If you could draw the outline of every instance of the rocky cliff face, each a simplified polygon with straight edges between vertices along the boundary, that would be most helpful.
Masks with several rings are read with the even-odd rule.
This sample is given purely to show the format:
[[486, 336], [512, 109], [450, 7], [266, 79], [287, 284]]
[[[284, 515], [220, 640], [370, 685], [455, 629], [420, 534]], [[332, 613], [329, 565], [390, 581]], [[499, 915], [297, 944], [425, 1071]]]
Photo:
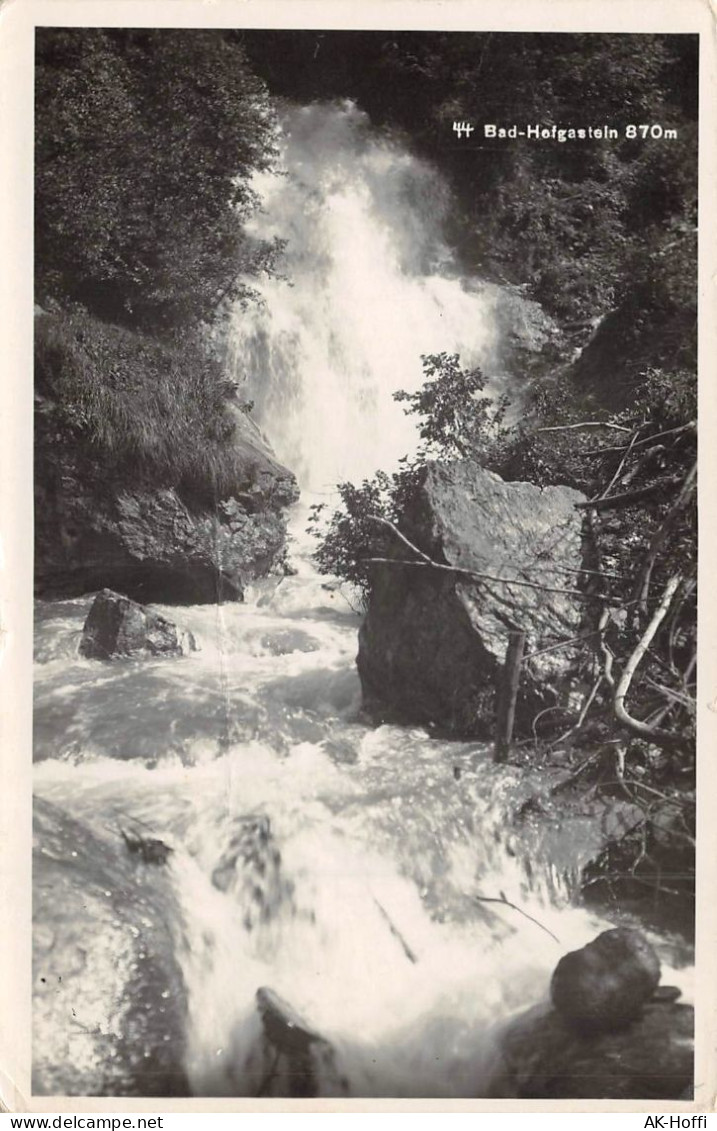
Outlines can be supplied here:
[[492, 731], [496, 682], [504, 661], [510, 629], [518, 626], [527, 636], [518, 702], [517, 726], [528, 729], [538, 710], [559, 705], [569, 692], [573, 655], [568, 647], [534, 654], [579, 633], [582, 615], [580, 600], [565, 590], [575, 590], [582, 561], [581, 517], [575, 506], [584, 496], [569, 487], [540, 488], [529, 483], [507, 483], [468, 460], [451, 464], [432, 463], [402, 527], [409, 538], [435, 561], [488, 576], [477, 583], [457, 573], [414, 564], [397, 564], [417, 557], [396, 539], [396, 563], [377, 566], [367, 614], [361, 629], [358, 663], [366, 707], [375, 715], [437, 725], [450, 733], [484, 736]]
[[236, 409], [234, 441], [242, 473], [234, 494], [210, 507], [205, 503], [192, 504], [174, 489], [124, 483], [69, 442], [44, 448], [39, 430], [36, 434], [35, 506], [35, 575], [37, 596], [73, 596], [109, 586], [139, 600], [184, 603], [210, 602], [220, 598], [241, 600], [246, 583], [275, 569], [282, 560], [285, 541], [284, 508], [299, 498], [295, 477], [276, 460], [259, 432], [245, 414]]

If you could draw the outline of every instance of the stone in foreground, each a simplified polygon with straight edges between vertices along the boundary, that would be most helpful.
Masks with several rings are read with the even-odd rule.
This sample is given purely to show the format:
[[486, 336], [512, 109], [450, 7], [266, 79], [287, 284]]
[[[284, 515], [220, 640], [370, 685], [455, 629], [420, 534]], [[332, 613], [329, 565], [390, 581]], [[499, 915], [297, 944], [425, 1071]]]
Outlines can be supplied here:
[[689, 1097], [693, 1083], [693, 1047], [694, 1011], [690, 1005], [656, 999], [648, 1003], [639, 1019], [624, 1028], [610, 1032], [580, 1033], [569, 1021], [547, 1006], [539, 1006], [517, 1018], [504, 1033], [498, 1062], [489, 1094], [491, 1098], [558, 1099], [676, 1100]]
[[183, 630], [169, 620], [124, 596], [109, 589], [103, 589], [95, 598], [84, 625], [79, 648], [81, 656], [91, 659], [110, 659], [114, 657], [153, 656], [179, 656], [198, 649], [192, 632]]
[[656, 991], [660, 978], [660, 964], [654, 949], [642, 933], [633, 929], [619, 928], [603, 932], [587, 945], [564, 956], [557, 965], [551, 983], [551, 995], [554, 1006], [562, 1016], [579, 1028], [585, 1030], [613, 1029], [623, 1027], [640, 1016], [644, 1007]]

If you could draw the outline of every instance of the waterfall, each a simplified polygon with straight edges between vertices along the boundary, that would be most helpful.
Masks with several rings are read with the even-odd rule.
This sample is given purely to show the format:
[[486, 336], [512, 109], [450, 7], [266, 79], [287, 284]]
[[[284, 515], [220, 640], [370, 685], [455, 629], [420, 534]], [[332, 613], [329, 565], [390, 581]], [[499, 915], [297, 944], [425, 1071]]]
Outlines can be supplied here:
[[[245, 603], [159, 609], [198, 641], [199, 650], [186, 657], [91, 661], [76, 648], [91, 598], [37, 603], [33, 789], [48, 809], [49, 845], [38, 843], [36, 886], [44, 865], [60, 865], [64, 889], [37, 909], [35, 1062], [54, 1066], [35, 1093], [52, 1094], [97, 1080], [103, 1094], [115, 1094], [95, 1067], [130, 1054], [135, 1075], [140, 1053], [122, 1031], [142, 1011], [155, 1012], [169, 1050], [194, 1096], [476, 1097], [490, 1094], [497, 1029], [516, 1012], [545, 1000], [556, 960], [610, 924], [574, 903], [580, 871], [602, 845], [603, 832], [592, 813], [571, 821], [517, 820], [527, 804], [560, 780], [561, 767], [496, 765], [486, 745], [446, 741], [417, 727], [371, 726], [363, 716], [355, 661], [358, 615], [312, 566], [303, 532], [306, 511], [296, 507], [290, 532], [295, 573], [250, 587]], [[231, 344], [235, 373], [278, 454], [311, 493], [391, 467], [417, 444], [416, 430], [391, 394], [422, 385], [421, 353], [458, 352], [464, 365], [480, 365], [500, 392], [504, 302], [500, 290], [463, 277], [441, 231], [450, 201], [439, 175], [392, 137], [375, 132], [354, 104], [287, 108], [280, 126], [284, 176], [261, 175], [254, 186], [264, 205], [254, 224], [256, 236], [286, 238], [285, 276], [262, 281], [260, 306], [235, 311]], [[162, 869], [126, 858], [121, 829], [160, 840], [171, 854]], [[693, 973], [670, 940], [657, 939], [669, 981], [690, 990]], [[54, 1002], [48, 965], [72, 994], [72, 1021]], [[88, 893], [105, 918], [68, 922]], [[105, 983], [121, 961], [124, 975], [114, 1000]], [[180, 972], [167, 989], [156, 974], [175, 962]], [[155, 1047], [144, 1052], [146, 1077], [151, 1079]], [[90, 1061], [77, 1066], [77, 1032]], [[159, 953], [144, 953], [148, 927]]]
[[280, 121], [281, 174], [260, 174], [253, 185], [263, 205], [252, 227], [256, 237], [286, 239], [281, 278], [272, 278], [259, 284], [260, 305], [249, 311], [239, 308], [234, 316], [231, 346], [235, 376], [255, 405], [255, 414], [279, 456], [297, 475], [304, 489], [322, 491], [343, 479], [357, 480], [379, 469], [392, 470], [398, 458], [416, 448], [416, 429], [392, 396], [397, 389], [416, 390], [422, 383], [421, 355], [440, 352], [459, 353], [464, 365], [490, 366], [498, 346], [496, 307], [499, 289], [463, 276], [442, 232], [450, 201], [440, 174], [395, 139], [372, 129], [366, 115], [350, 102], [286, 108]]

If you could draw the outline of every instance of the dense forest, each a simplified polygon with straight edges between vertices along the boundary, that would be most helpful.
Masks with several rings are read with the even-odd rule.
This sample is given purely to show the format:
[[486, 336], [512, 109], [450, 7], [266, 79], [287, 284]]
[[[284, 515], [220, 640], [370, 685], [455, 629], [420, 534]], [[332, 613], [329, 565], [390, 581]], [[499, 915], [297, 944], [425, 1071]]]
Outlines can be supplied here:
[[[277, 165], [276, 111], [280, 101], [355, 99], [378, 129], [393, 133], [440, 168], [452, 198], [448, 236], [465, 270], [537, 300], [554, 321], [554, 335], [526, 372], [520, 418], [486, 393], [486, 377], [449, 353], [426, 357], [423, 391], [398, 395], [418, 421], [423, 443], [419, 456], [397, 474], [340, 486], [341, 506], [316, 516], [319, 568], [356, 582], [370, 595], [373, 568], [364, 559], [384, 555], [396, 528], [429, 459], [471, 458], [507, 479], [576, 487], [585, 494], [592, 566], [577, 581], [587, 613], [580, 661], [588, 692], [572, 717], [544, 722], [531, 739], [534, 757], [549, 757], [553, 741], [568, 730], [577, 775], [627, 794], [644, 808], [645, 822], [634, 844], [633, 865], [659, 890], [661, 858], [693, 843], [694, 715], [696, 628], [696, 440], [697, 40], [692, 36], [38, 29], [36, 96], [36, 298], [49, 317], [37, 323], [38, 432], [45, 454], [70, 443], [129, 480], [159, 481], [191, 498], [229, 499], [236, 487], [232, 449], [234, 426], [226, 408], [237, 394], [221, 366], [224, 315], [253, 299], [251, 279], [281, 271], [281, 240], [261, 242], [245, 226], [258, 204], [251, 177]], [[457, 141], [452, 121], [616, 126], [621, 139], [562, 143]], [[626, 126], [658, 122], [670, 137], [625, 137]]]

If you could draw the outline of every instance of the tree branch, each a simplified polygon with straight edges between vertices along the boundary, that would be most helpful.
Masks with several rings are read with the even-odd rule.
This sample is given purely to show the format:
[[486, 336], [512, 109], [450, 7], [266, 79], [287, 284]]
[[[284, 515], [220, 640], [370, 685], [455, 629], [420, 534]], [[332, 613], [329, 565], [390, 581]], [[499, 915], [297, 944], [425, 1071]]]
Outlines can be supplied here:
[[643, 566], [635, 588], [634, 598], [642, 611], [646, 612], [651, 576], [658, 553], [667, 535], [668, 530], [672, 522], [681, 509], [685, 506], [696, 484], [697, 462], [696, 460], [684, 480], [679, 494], [665, 516], [661, 524], [653, 535], [645, 557]]
[[678, 740], [676, 735], [660, 730], [634, 718], [627, 712], [625, 701], [634, 675], [667, 613], [672, 599], [682, 580], [682, 575], [678, 573], [670, 578], [665, 588], [661, 601], [650, 622], [626, 664], [624, 670], [616, 688], [613, 703], [614, 712], [618, 721], [630, 731], [659, 745], [674, 745]]
[[559, 426], [554, 426], [544, 427], [536, 429], [538, 433], [599, 427], [610, 428], [624, 432], [630, 432], [631, 428], [606, 421], [586, 421], [577, 423]]
[[500, 898], [496, 897], [485, 897], [477, 895], [473, 897], [477, 902], [494, 903], [501, 904], [517, 911], [544, 931], [559, 945], [562, 945], [556, 935], [536, 919], [521, 908], [507, 899], [501, 891]]
[[613, 509], [621, 509], [677, 486], [682, 478], [678, 476], [672, 476], [635, 491], [620, 494], [605, 498], [600, 498], [581, 503], [574, 504], [576, 509], [591, 509], [603, 511]]

